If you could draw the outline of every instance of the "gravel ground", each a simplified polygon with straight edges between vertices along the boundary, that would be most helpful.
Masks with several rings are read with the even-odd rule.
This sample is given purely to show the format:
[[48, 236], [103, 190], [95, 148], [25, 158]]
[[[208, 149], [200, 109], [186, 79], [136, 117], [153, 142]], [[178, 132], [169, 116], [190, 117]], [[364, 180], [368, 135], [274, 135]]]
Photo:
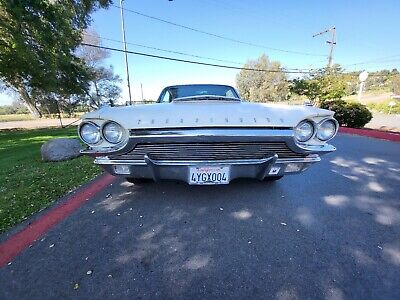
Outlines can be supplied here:
[[389, 115], [377, 113], [374, 113], [373, 118], [365, 127], [367, 128], [376, 129], [387, 131], [391, 131], [400, 132], [400, 115]]
[[[39, 119], [37, 120], [13, 121], [7, 122], [0, 122], [0, 130], [3, 129], [15, 129], [19, 128], [24, 129], [31, 129], [38, 128], [55, 127], [60, 126], [60, 121], [57, 119]], [[62, 122], [64, 126], [76, 121], [80, 119], [76, 118], [63, 118]]]

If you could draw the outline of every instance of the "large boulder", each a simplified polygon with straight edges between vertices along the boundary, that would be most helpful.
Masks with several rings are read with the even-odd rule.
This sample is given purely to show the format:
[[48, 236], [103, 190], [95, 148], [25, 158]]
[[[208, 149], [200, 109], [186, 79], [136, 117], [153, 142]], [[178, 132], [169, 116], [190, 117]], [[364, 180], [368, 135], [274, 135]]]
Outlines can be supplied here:
[[42, 160], [47, 162], [68, 160], [75, 158], [81, 155], [80, 151], [81, 145], [78, 139], [56, 138], [50, 140], [43, 144], [41, 148], [41, 152]]

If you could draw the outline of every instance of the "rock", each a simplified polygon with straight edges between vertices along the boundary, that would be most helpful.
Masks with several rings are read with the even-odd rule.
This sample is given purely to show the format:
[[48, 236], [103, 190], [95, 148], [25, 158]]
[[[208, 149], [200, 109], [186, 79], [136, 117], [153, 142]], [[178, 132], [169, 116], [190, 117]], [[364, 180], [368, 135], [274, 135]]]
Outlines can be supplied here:
[[46, 162], [59, 161], [67, 160], [75, 158], [81, 155], [80, 151], [81, 145], [78, 139], [59, 138], [55, 138], [50, 140], [43, 144], [41, 148], [41, 152], [42, 160]]

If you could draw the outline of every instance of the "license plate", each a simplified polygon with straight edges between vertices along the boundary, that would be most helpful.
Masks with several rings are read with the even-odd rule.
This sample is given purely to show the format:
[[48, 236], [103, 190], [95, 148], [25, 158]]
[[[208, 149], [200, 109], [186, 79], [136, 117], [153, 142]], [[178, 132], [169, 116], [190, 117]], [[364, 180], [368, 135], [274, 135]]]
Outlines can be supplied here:
[[208, 185], [225, 184], [229, 184], [229, 180], [230, 166], [201, 166], [199, 167], [190, 167], [190, 172], [189, 184], [198, 185]]

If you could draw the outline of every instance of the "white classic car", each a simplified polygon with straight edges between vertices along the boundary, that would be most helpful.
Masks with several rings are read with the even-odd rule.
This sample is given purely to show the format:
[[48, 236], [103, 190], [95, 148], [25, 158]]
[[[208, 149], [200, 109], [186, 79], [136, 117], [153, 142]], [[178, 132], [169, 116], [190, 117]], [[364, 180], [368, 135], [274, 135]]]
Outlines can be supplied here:
[[238, 178], [255, 178], [261, 180], [276, 180], [287, 174], [299, 173], [320, 160], [321, 155], [334, 151], [336, 148], [326, 142], [337, 134], [338, 124], [331, 111], [309, 106], [292, 106], [263, 103], [251, 103], [241, 100], [237, 91], [232, 86], [195, 84], [171, 86], [164, 88], [156, 104], [149, 104], [119, 107], [105, 107], [87, 114], [83, 118], [78, 130], [80, 138], [89, 146], [81, 152], [95, 157], [96, 163], [112, 174], [124, 176], [130, 182], [139, 183], [149, 180], [156, 180], [168, 179], [185, 181], [190, 184], [227, 184], [232, 180]]

